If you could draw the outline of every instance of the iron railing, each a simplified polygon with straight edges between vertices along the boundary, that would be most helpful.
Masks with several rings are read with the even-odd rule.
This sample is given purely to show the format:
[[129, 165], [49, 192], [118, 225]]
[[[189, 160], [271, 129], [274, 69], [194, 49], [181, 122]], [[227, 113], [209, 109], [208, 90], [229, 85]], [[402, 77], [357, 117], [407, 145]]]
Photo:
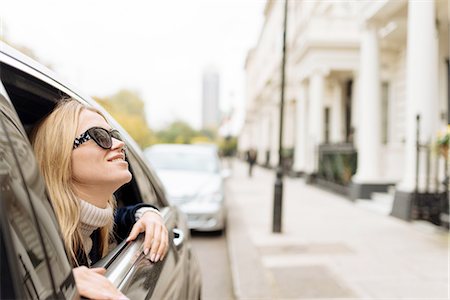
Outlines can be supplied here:
[[[411, 211], [411, 220], [426, 220], [436, 225], [449, 226], [449, 180], [448, 153], [444, 154], [438, 152], [431, 142], [421, 144], [419, 139], [420, 135], [420, 115], [416, 116], [416, 159], [415, 182], [415, 187], [412, 200]], [[425, 182], [419, 185], [419, 178], [425, 174]]]

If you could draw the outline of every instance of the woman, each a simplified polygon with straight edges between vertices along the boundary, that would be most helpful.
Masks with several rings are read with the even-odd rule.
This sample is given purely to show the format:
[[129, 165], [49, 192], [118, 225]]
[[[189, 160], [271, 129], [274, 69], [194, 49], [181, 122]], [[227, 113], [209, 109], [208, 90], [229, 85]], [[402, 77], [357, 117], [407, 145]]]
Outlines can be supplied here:
[[156, 262], [163, 259], [168, 249], [168, 232], [157, 209], [149, 205], [143, 204], [117, 209], [114, 215], [115, 203], [113, 193], [132, 178], [125, 157], [125, 145], [117, 131], [111, 128], [102, 114], [95, 109], [85, 106], [73, 99], [67, 99], [60, 102], [51, 114], [46, 117], [36, 129], [33, 140], [33, 144], [39, 166], [45, 180], [48, 192], [60, 226], [65, 247], [74, 268], [75, 281], [82, 296], [99, 299], [104, 298], [125, 298], [103, 275], [105, 270], [100, 268], [92, 269], [87, 268], [107, 254], [114, 228], [115, 237], [124, 238], [129, 233], [127, 241], [134, 240], [140, 232], [145, 232], [144, 253], [151, 261]]

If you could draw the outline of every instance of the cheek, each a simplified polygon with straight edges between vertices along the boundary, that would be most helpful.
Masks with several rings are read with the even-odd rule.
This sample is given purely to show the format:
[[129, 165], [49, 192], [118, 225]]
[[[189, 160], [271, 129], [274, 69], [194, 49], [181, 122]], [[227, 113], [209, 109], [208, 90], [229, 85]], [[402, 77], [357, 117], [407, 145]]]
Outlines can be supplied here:
[[[76, 180], [81, 182], [94, 179], [101, 172], [101, 168], [103, 163], [102, 157], [98, 157], [98, 153], [91, 153], [91, 151], [74, 151], [72, 154], [72, 177]], [[88, 150], [86, 149], [80, 149], [78, 150]]]

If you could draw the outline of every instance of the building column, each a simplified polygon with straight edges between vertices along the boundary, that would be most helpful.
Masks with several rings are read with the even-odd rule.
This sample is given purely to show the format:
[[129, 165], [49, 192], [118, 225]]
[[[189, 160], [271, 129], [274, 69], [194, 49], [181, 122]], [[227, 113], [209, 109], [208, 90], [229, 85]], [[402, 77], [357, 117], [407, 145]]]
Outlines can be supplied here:
[[260, 109], [258, 113], [258, 123], [259, 139], [257, 145], [257, 163], [262, 165], [264, 153], [265, 139], [267, 137], [267, 133], [265, 132], [264, 123], [264, 113], [262, 109]]
[[[405, 155], [405, 166], [403, 179], [397, 187], [392, 215], [405, 219], [410, 219], [411, 197], [415, 188], [416, 174], [416, 133], [417, 127], [416, 116], [420, 114], [420, 130], [421, 134], [419, 138], [420, 143], [428, 143], [432, 141], [438, 127], [439, 114], [438, 109], [438, 42], [436, 28], [435, 1], [410, 1], [408, 3], [407, 61], [406, 80], [406, 132]], [[425, 167], [421, 167], [419, 175], [419, 191], [424, 178]]]
[[380, 90], [379, 50], [376, 25], [367, 24], [362, 33], [361, 46], [360, 78], [359, 109], [359, 113], [360, 117], [358, 125], [358, 130], [360, 134], [358, 136], [358, 168], [353, 180], [357, 182], [370, 182], [379, 179], [379, 158], [381, 139], [381, 120], [380, 113], [381, 111]]
[[296, 105], [296, 133], [295, 144], [294, 163], [293, 168], [295, 172], [300, 173], [305, 172], [305, 155], [307, 150], [306, 147], [306, 118], [307, 114], [306, 109], [306, 92], [304, 84], [300, 82]]
[[380, 175], [381, 126], [381, 100], [380, 61], [379, 46], [377, 34], [377, 26], [370, 22], [365, 22], [361, 38], [360, 63], [358, 97], [358, 110], [359, 114], [358, 118], [357, 137], [357, 171], [352, 180], [352, 185], [350, 191], [350, 197], [352, 200], [359, 199], [370, 199], [372, 192], [383, 192], [387, 190], [388, 183], [382, 182]]
[[308, 149], [306, 169], [307, 176], [311, 179], [317, 174], [318, 168], [318, 161], [319, 157], [318, 148], [324, 139], [324, 134], [323, 130], [324, 126], [323, 98], [324, 90], [324, 76], [321, 71], [316, 71], [310, 76], [308, 101], [309, 107], [309, 122], [308, 126], [309, 130], [308, 135]]

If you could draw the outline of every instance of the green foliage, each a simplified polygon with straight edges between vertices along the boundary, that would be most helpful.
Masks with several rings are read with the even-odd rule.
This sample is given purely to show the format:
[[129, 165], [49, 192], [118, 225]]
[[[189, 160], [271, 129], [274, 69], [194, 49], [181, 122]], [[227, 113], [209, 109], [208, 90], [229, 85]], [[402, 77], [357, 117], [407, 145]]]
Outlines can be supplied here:
[[449, 147], [450, 145], [450, 124], [449, 124], [446, 129], [441, 131], [438, 133], [438, 137], [436, 142], [439, 147]]
[[118, 111], [123, 112], [130, 115], [140, 116], [141, 118], [145, 120], [144, 102], [143, 101], [138, 94], [132, 91], [128, 90], [121, 90], [115, 94], [110, 97], [110, 101], [114, 107], [115, 110]]
[[[217, 135], [216, 131], [210, 129], [204, 130], [195, 130], [186, 122], [179, 120], [173, 122], [163, 129], [154, 133], [148, 126], [145, 117], [144, 101], [135, 92], [128, 90], [122, 90], [111, 96], [102, 98], [98, 97], [93, 98], [106, 109], [133, 138], [143, 149], [153, 144], [160, 143], [176, 143], [181, 144], [204, 143], [216, 143], [217, 139]], [[231, 144], [232, 147], [236, 148]]]
[[345, 151], [334, 150], [332, 151], [327, 151], [322, 153], [321, 159], [319, 163], [319, 168], [318, 177], [337, 184], [344, 186], [348, 186], [351, 182], [352, 176], [356, 173], [357, 165], [357, 154], [355, 150]]
[[172, 123], [164, 129], [159, 131], [156, 133], [158, 141], [158, 143], [174, 143], [181, 144], [204, 143], [210, 143], [215, 141], [216, 133], [210, 130], [209, 131], [201, 130], [203, 131], [198, 131], [194, 129], [187, 123], [183, 121], [179, 120]]
[[145, 118], [144, 101], [135, 93], [128, 90], [122, 90], [109, 97], [102, 98], [96, 97], [93, 98], [110, 113], [143, 149], [155, 143], [156, 143], [156, 138], [147, 123]]
[[220, 152], [223, 156], [233, 156], [236, 154], [237, 150], [237, 139], [236, 137], [228, 136], [226, 137], [221, 139], [219, 144], [219, 148]]

